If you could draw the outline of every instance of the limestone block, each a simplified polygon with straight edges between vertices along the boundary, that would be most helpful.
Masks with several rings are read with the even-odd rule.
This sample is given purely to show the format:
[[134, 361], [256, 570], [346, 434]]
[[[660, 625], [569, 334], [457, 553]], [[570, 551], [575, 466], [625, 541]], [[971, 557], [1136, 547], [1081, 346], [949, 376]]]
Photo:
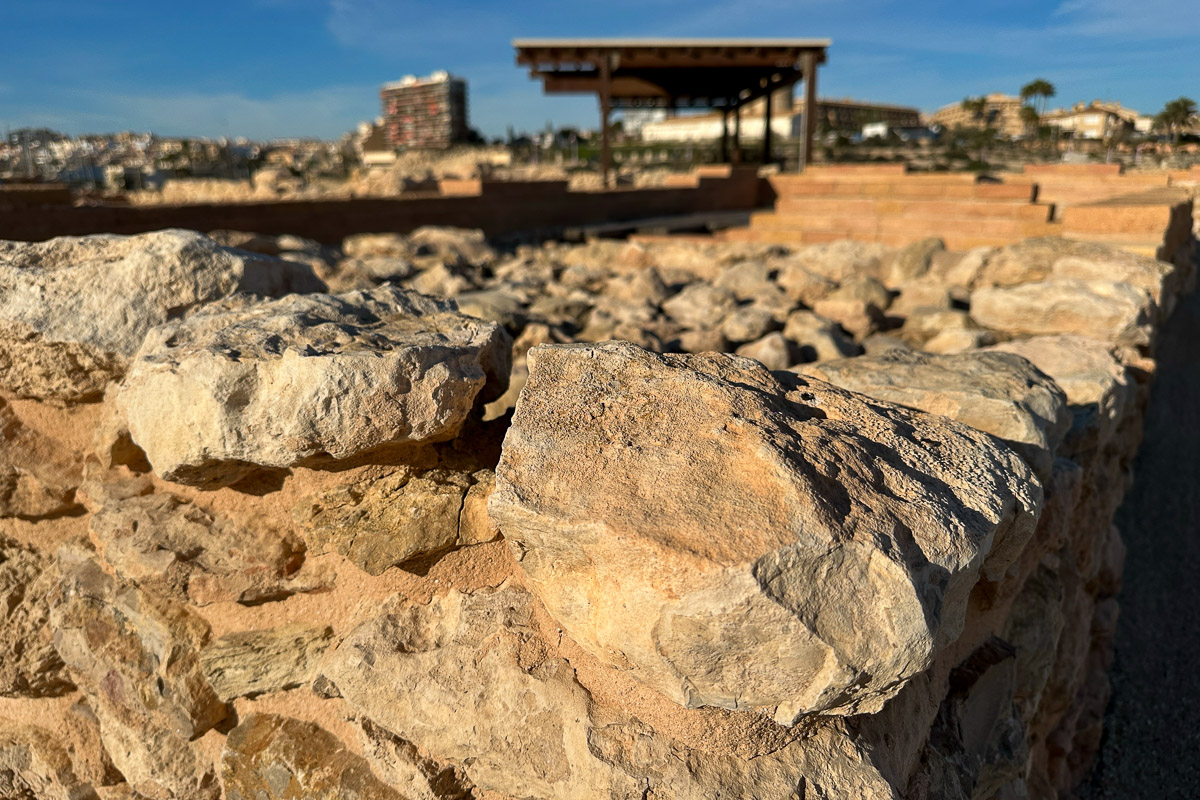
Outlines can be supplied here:
[[81, 456], [59, 442], [27, 427], [17, 417], [9, 403], [0, 398], [0, 517], [35, 519], [58, 516], [78, 509], [73, 492], [81, 480]]
[[679, 704], [765, 710], [787, 725], [807, 713], [861, 713], [876, 710], [960, 633], [967, 595], [994, 543], [1029, 536], [1040, 508], [1041, 488], [1021, 458], [990, 437], [956, 422], [870, 400], [823, 383], [769, 373], [755, 363], [729, 356], [657, 356], [618, 342], [604, 345], [536, 348], [529, 353], [531, 375], [505, 440], [489, 509], [549, 613], [593, 656], [630, 672]]
[[693, 283], [677, 294], [662, 303], [662, 310], [685, 329], [718, 328], [725, 317], [735, 306], [735, 296], [727, 290], [718, 288], [706, 283]]
[[887, 246], [846, 239], [827, 244], [804, 247], [788, 256], [786, 262], [802, 267], [812, 273], [838, 284], [857, 276], [877, 276], [889, 252]]
[[1023, 240], [1003, 248], [991, 255], [976, 283], [977, 287], [990, 286], [1007, 287], [1056, 279], [1096, 280], [1128, 283], [1145, 291], [1157, 305], [1171, 307], [1180, 287], [1173, 265], [1107, 244], [1049, 236]]
[[822, 361], [853, 356], [859, 353], [859, 348], [834, 322], [811, 311], [797, 310], [789, 314], [782, 335], [796, 346], [799, 361]]
[[291, 800], [296, 797], [311, 800], [405, 800], [404, 796], [381, 781], [372, 773], [366, 759], [350, 751], [337, 737], [315, 724], [276, 715], [255, 713], [250, 715], [231, 731], [221, 756], [221, 778], [225, 800]]
[[791, 343], [779, 332], [773, 332], [756, 341], [745, 344], [736, 350], [737, 355], [755, 360], [761, 363], [769, 370], [780, 370], [785, 369], [796, 361]]
[[479, 480], [491, 477], [446, 470], [415, 471], [403, 469], [379, 479], [340, 486], [302, 501], [294, 511], [294, 518], [303, 531], [312, 553], [336, 551], [348, 558], [361, 569], [372, 575], [378, 575], [387, 569], [458, 544], [465, 500], [471, 488]]
[[331, 644], [332, 630], [329, 626], [310, 626], [300, 622], [269, 629], [231, 633], [212, 641], [200, 651], [198, 658], [202, 670], [209, 684], [221, 699], [227, 702], [235, 698], [294, 688], [312, 682], [319, 659]]
[[766, 800], [787, 800], [807, 791], [809, 796], [841, 799], [899, 800], [863, 750], [835, 725], [815, 728], [805, 737], [784, 738], [751, 759], [730, 750], [746, 727], [708, 720], [707, 749], [691, 748], [617, 709], [596, 705], [568, 662], [554, 654], [533, 623], [537, 603], [530, 594], [508, 583], [497, 590], [468, 594], [452, 591], [423, 606], [396, 596], [385, 602], [378, 617], [359, 626], [327, 657], [324, 672], [359, 718], [371, 721], [363, 727], [372, 757], [382, 775], [410, 776], [415, 755], [406, 744], [437, 762], [423, 768], [432, 773], [442, 772], [452, 792], [465, 785], [507, 796], [562, 800], [582, 797], [636, 800], [649, 796], [696, 800], [715, 797], [757, 797]]
[[817, 302], [813, 307], [813, 311], [838, 323], [857, 338], [864, 338], [879, 327], [883, 320], [883, 316], [891, 301], [891, 296], [882, 283], [868, 276], [861, 275], [848, 278], [834, 291]]
[[95, 787], [77, 774], [66, 746], [47, 730], [33, 725], [12, 725], [0, 727], [0, 797], [18, 800], [100, 800]]
[[837, 283], [808, 269], [799, 263], [787, 263], [778, 270], [777, 282], [789, 298], [811, 308], [817, 302], [837, 289]]
[[304, 545], [296, 536], [266, 519], [244, 526], [226, 517], [214, 517], [186, 500], [167, 493], [147, 494], [149, 486], [117, 486], [90, 482], [82, 488], [94, 513], [88, 525], [105, 563], [118, 577], [199, 606], [222, 601], [255, 604], [322, 587], [321, 577], [298, 571], [304, 561]]
[[320, 291], [325, 288], [309, 268], [293, 263], [224, 248], [202, 234], [180, 230], [167, 230], [133, 236], [102, 235], [60, 238], [38, 243], [0, 241], [0, 389], [20, 396], [74, 402], [99, 399], [109, 381], [119, 379], [149, 330], [201, 304], [238, 292], [267, 296]]
[[735, 309], [726, 317], [720, 328], [726, 339], [734, 343], [746, 343], [758, 340], [780, 327], [773, 313], [767, 308], [755, 305], [751, 305]]
[[58, 556], [61, 578], [51, 598], [51, 618], [56, 649], [97, 715], [103, 742], [116, 767], [137, 792], [151, 798], [213, 798], [217, 791], [214, 771], [193, 741], [226, 717], [228, 709], [205, 680], [196, 655], [210, 637], [209, 626], [187, 607], [106, 575], [99, 564], [82, 551], [63, 548]]
[[897, 252], [883, 281], [890, 288], [896, 288], [907, 282], [925, 275], [930, 269], [932, 261], [937, 253], [945, 251], [945, 244], [940, 237], [927, 237], [904, 246]]
[[808, 367], [803, 371], [823, 381], [888, 402], [946, 416], [1004, 440], [1025, 459], [1044, 482], [1048, 479], [1055, 455], [1071, 423], [1065, 395], [1054, 382], [1025, 359], [1014, 354], [980, 353], [940, 355], [895, 350], [880, 356], [868, 356], [832, 361]]
[[137, 356], [114, 401], [132, 436], [158, 474], [169, 480], [198, 485], [233, 483], [257, 467], [286, 468], [316, 457], [343, 459], [386, 445], [454, 438], [477, 400], [487, 401], [503, 393], [509, 372], [510, 340], [498, 326], [458, 314], [452, 305], [386, 285], [370, 291], [340, 295], [293, 296], [276, 301], [205, 311], [154, 330]]
[[73, 683], [53, 645], [48, 598], [58, 579], [52, 559], [0, 536], [0, 625], [0, 697], [36, 697], [60, 695], [73, 690]]
[[1127, 283], [1099, 280], [1054, 279], [1043, 282], [1024, 284], [1010, 288], [978, 288], [971, 296], [971, 318], [981, 326], [1016, 336], [1033, 336], [1062, 334], [1083, 336], [1118, 345], [1145, 346], [1152, 344], [1153, 303], [1146, 292]]

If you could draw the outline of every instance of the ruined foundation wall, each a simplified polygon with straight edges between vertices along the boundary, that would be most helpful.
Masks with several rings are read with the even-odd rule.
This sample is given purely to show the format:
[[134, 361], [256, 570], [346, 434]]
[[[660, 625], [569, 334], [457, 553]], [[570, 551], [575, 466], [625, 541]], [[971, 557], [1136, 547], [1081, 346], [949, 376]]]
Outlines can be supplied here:
[[967, 798], [1066, 797], [1086, 772], [1101, 737], [1124, 548], [1112, 519], [1132, 476], [1161, 325], [1194, 282], [1195, 244], [1187, 241], [1171, 264], [1106, 247], [1051, 238], [952, 254], [931, 239], [900, 250], [848, 242], [792, 250], [754, 245], [597, 243], [495, 252], [480, 234], [427, 228], [414, 234], [352, 237], [335, 250], [296, 238], [222, 234], [236, 250], [184, 231], [0, 247], [0, 798]]

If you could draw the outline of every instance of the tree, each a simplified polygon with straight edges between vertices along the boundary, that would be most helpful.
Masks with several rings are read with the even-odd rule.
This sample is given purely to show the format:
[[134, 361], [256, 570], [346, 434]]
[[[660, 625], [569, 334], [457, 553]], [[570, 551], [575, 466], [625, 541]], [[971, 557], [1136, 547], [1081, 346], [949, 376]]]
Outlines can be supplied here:
[[1020, 120], [1024, 125], [1027, 132], [1031, 131], [1036, 133], [1039, 127], [1040, 121], [1040, 116], [1037, 110], [1031, 106], [1026, 105], [1022, 107], [1019, 113]]
[[1021, 99], [1026, 102], [1033, 98], [1037, 98], [1037, 109], [1039, 116], [1044, 115], [1046, 100], [1056, 95], [1056, 90], [1053, 84], [1041, 78], [1034, 80], [1022, 87], [1020, 94]]
[[986, 98], [981, 96], [973, 98], [969, 97], [962, 99], [961, 107], [971, 114], [973, 120], [977, 122], [982, 121], [986, 122], [985, 114], [987, 103]]
[[1167, 131], [1171, 136], [1173, 143], [1177, 143], [1181, 132], [1196, 122], [1198, 115], [1196, 102], [1187, 97], [1181, 97], [1167, 103], [1164, 108], [1154, 119], [1154, 128]]
[[981, 97], [963, 99], [961, 107], [971, 114], [972, 120], [977, 123], [982, 123], [982, 127], [973, 127], [972, 131], [968, 136], [968, 144], [976, 147], [978, 151], [978, 161], [985, 164], [987, 148], [995, 140], [995, 132], [992, 127], [993, 115], [988, 113], [986, 97]]

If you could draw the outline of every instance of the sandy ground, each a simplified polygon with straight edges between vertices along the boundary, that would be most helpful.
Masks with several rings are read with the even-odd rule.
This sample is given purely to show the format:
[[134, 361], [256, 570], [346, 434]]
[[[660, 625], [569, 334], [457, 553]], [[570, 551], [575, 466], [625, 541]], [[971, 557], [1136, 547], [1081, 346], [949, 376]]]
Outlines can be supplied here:
[[1192, 606], [1200, 593], [1200, 312], [1199, 291], [1186, 299], [1165, 328], [1143, 443], [1135, 464], [1135, 484], [1116, 517], [1128, 549], [1113, 672], [1114, 693], [1105, 722], [1105, 735], [1094, 771], [1079, 793], [1086, 800], [1200, 798], [1200, 616]]

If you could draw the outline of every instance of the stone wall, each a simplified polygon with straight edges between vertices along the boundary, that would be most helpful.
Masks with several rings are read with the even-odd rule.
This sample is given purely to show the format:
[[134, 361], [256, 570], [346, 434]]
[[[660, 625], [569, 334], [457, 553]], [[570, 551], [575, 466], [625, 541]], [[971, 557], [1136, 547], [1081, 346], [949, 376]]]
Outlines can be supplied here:
[[1124, 549], [1111, 519], [1132, 476], [1161, 324], [1194, 281], [1195, 251], [1173, 265], [1105, 246], [1051, 238], [954, 254], [932, 239], [899, 250], [849, 242], [795, 249], [746, 244], [596, 242], [495, 252], [480, 233], [425, 228], [408, 235], [354, 236], [334, 248], [303, 239], [223, 232], [217, 241], [184, 231], [0, 246], [0, 797], [73, 798], [915, 798], [1065, 798], [1087, 770], [1101, 735]]
[[754, 168], [706, 168], [664, 187], [592, 191], [568, 191], [568, 181], [446, 181], [448, 191], [419, 193], [409, 197], [207, 203], [172, 205], [66, 205], [59, 203], [34, 206], [27, 202], [9, 207], [0, 193], [0, 239], [39, 241], [54, 237], [107, 233], [131, 234], [175, 227], [202, 230], [225, 229], [253, 230], [264, 233], [301, 235], [334, 245], [349, 235], [372, 232], [408, 233], [424, 225], [465, 226], [484, 230], [488, 235], [527, 233], [551, 235], [565, 228], [603, 221], [618, 221], [708, 212], [752, 209], [771, 203], [770, 185], [759, 179]]

